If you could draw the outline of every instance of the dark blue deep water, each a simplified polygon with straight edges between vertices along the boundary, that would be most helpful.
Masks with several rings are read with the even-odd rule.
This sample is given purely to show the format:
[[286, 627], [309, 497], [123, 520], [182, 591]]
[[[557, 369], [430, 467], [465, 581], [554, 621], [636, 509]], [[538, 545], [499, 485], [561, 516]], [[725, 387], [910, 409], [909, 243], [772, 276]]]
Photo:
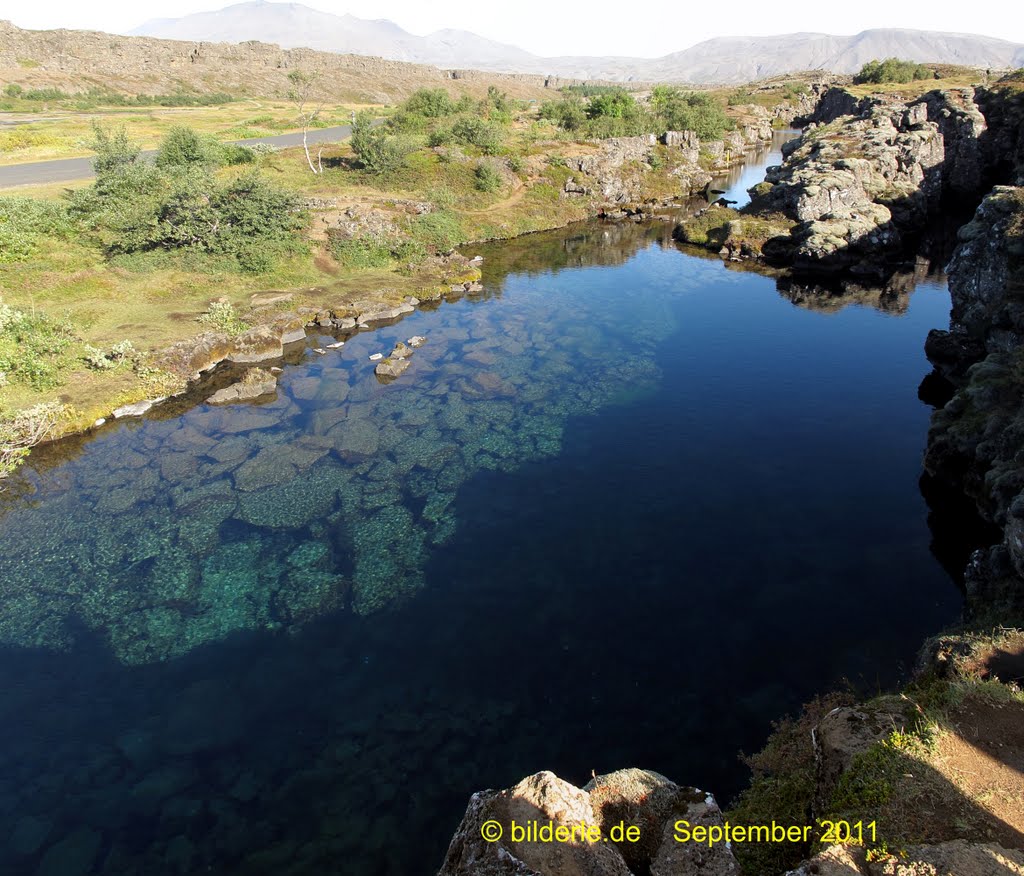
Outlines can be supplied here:
[[[918, 481], [930, 410], [917, 398], [926, 331], [946, 324], [950, 302], [941, 279], [909, 278], [887, 291], [863, 288], [838, 296], [737, 269], [671, 244], [668, 225], [587, 225], [485, 248], [485, 292], [412, 314], [398, 325], [350, 337], [343, 348], [312, 352], [333, 338], [313, 338], [289, 355], [275, 398], [261, 405], [171, 407], [38, 453], [0, 499], [0, 871], [33, 874], [426, 874], [435, 871], [470, 794], [546, 768], [581, 784], [592, 774], [636, 764], [731, 798], [746, 780], [736, 754], [763, 744], [772, 721], [844, 678], [871, 691], [898, 681], [923, 638], [957, 618], [960, 593], [935, 558]], [[377, 381], [368, 355], [418, 333], [428, 338], [405, 375], [389, 385]]]

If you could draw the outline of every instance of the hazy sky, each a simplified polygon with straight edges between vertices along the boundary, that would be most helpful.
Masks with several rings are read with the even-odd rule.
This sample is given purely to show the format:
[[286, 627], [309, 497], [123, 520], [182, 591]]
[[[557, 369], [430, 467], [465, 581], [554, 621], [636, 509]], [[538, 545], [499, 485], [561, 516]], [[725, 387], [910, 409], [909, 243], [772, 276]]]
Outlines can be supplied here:
[[[1007, 12], [1017, 5], [1003, 0], [976, 0], [969, 5], [970, 15], [965, 15], [964, 6], [930, 1], [859, 0], [849, 3], [796, 0], [721, 3], [678, 0], [646, 0], [630, 3], [560, 3], [547, 0], [379, 0], [358, 4], [337, 0], [309, 0], [305, 5], [336, 14], [350, 13], [361, 18], [389, 18], [410, 32], [422, 35], [441, 28], [461, 28], [544, 55], [569, 54], [660, 56], [714, 36], [775, 34], [802, 31], [850, 34], [869, 28], [892, 27], [978, 33], [1024, 43], [1024, 15]], [[42, 29], [63, 27], [124, 33], [150, 18], [173, 17], [230, 6], [230, 0], [99, 0], [91, 3], [78, 0], [0, 0], [0, 17], [23, 27]]]

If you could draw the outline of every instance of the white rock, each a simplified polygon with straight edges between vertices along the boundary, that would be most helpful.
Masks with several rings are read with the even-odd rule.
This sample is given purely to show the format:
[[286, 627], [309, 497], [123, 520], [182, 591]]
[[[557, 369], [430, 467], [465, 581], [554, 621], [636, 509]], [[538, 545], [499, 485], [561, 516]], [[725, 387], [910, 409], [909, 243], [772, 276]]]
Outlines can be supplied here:
[[157, 403], [164, 400], [164, 396], [160, 398], [151, 400], [146, 400], [122, 406], [114, 410], [112, 414], [115, 419], [136, 416], [142, 416], [152, 408]]
[[369, 361], [376, 361], [380, 360], [384, 358], [383, 354], [378, 352], [373, 354], [369, 356]]
[[326, 345], [328, 349], [336, 349], [344, 346], [345, 341], [340, 341]]

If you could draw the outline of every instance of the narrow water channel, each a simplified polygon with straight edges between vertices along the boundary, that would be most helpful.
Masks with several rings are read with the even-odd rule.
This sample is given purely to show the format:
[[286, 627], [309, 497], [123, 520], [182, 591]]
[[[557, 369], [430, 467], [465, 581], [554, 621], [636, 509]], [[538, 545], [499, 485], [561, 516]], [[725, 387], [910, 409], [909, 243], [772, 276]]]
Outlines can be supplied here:
[[[846, 297], [790, 285], [674, 245], [667, 225], [592, 223], [483, 248], [486, 292], [419, 312], [318, 356], [316, 336], [288, 359], [275, 399], [263, 404], [167, 411], [38, 453], [0, 500], [0, 871], [15, 874], [427, 874], [435, 871], [471, 793], [547, 768], [582, 784], [593, 772], [640, 765], [730, 797], [746, 780], [736, 753], [760, 746], [772, 721], [843, 678], [873, 690], [896, 682], [922, 639], [957, 617], [961, 595], [933, 555], [919, 479], [930, 410], [917, 397], [926, 331], [947, 324], [949, 300], [942, 277], [921, 275], [898, 292], [864, 289]], [[368, 357], [414, 334], [428, 338], [401, 379], [381, 384]]]

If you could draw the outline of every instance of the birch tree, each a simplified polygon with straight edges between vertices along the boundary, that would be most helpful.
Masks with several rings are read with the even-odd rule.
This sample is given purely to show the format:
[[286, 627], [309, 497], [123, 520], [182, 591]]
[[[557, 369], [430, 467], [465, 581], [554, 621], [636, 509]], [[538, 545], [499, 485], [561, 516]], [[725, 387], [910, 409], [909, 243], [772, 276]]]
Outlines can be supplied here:
[[323, 106], [323, 100], [316, 101], [314, 94], [319, 78], [319, 73], [309, 73], [299, 70], [293, 70], [287, 76], [292, 86], [288, 96], [297, 109], [297, 118], [302, 128], [302, 141], [305, 155], [311, 171], [315, 174], [323, 173], [322, 158], [322, 146], [318, 151], [315, 165], [311, 156], [308, 143], [308, 130], [320, 116]]

